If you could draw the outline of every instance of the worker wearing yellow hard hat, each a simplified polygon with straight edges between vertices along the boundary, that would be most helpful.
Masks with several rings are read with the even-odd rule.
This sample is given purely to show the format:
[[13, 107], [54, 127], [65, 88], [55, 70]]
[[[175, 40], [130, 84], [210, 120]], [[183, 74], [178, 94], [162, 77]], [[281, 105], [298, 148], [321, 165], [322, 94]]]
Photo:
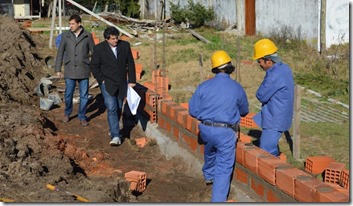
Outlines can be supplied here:
[[236, 130], [241, 116], [245, 116], [248, 112], [248, 101], [247, 96], [242, 86], [237, 82], [229, 77], [235, 69], [228, 54], [224, 51], [220, 50], [213, 53], [211, 57], [212, 72], [215, 74], [215, 77], [205, 81], [199, 85], [189, 101], [189, 114], [202, 122], [199, 125], [200, 136], [204, 143], [204, 164], [202, 170], [207, 185], [212, 185], [212, 193], [211, 202], [226, 202], [229, 191], [231, 175], [234, 168], [235, 158], [235, 152]]
[[283, 63], [277, 53], [278, 49], [274, 42], [267, 38], [257, 41], [254, 45], [254, 52], [253, 59], [257, 61], [259, 65], [266, 73], [263, 81], [256, 92], [257, 99], [261, 102], [262, 106], [261, 110], [253, 119], [262, 129], [262, 133], [260, 139], [260, 148], [261, 148], [276, 156], [280, 156], [280, 152], [278, 148], [278, 142], [283, 132], [287, 131], [290, 129], [292, 122], [294, 98], [294, 82], [291, 69], [287, 64]]

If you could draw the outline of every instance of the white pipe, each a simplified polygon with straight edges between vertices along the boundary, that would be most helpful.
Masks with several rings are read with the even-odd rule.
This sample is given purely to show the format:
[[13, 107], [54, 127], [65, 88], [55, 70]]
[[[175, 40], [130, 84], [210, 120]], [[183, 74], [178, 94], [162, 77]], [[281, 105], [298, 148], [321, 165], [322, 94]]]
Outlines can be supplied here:
[[102, 21], [107, 24], [116, 28], [122, 33], [131, 38], [134, 38], [134, 36], [127, 32], [122, 29], [121, 29], [112, 23], [108, 21], [96, 14], [92, 12], [86, 8], [76, 2], [72, 0], [65, 0], [69, 2], [70, 2], [70, 3], [86, 12], [91, 15]]
[[59, 22], [59, 34], [63, 33], [62, 32], [62, 28], [61, 30], [62, 24], [62, 0], [59, 0], [58, 3], [58, 8], [59, 12], [58, 16]]

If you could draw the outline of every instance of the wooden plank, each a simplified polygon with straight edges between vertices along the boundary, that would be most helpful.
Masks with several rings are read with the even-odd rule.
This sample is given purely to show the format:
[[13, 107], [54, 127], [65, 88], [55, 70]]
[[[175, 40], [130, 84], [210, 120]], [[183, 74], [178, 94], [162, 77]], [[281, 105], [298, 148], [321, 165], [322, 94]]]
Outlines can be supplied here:
[[210, 42], [210, 41], [203, 37], [199, 34], [194, 31], [195, 30], [190, 30], [189, 32], [194, 36], [207, 44], [212, 42]]
[[294, 116], [293, 135], [293, 155], [294, 159], [299, 160], [300, 158], [300, 121], [301, 103], [301, 89], [300, 85], [295, 85], [294, 107]]

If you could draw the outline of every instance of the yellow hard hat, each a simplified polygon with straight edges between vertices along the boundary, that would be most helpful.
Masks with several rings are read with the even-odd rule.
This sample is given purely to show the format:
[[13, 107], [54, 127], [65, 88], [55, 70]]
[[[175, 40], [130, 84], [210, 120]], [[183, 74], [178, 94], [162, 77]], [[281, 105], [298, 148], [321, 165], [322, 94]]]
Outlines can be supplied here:
[[212, 54], [211, 59], [212, 68], [216, 68], [225, 64], [229, 62], [231, 62], [231, 58], [229, 56], [225, 51], [221, 50], [217, 51], [216, 51]]
[[261, 58], [267, 55], [273, 54], [273, 53], [277, 52], [278, 49], [274, 43], [269, 39], [265, 39], [267, 38], [257, 41], [254, 45], [254, 53], [253, 60], [256, 60]]

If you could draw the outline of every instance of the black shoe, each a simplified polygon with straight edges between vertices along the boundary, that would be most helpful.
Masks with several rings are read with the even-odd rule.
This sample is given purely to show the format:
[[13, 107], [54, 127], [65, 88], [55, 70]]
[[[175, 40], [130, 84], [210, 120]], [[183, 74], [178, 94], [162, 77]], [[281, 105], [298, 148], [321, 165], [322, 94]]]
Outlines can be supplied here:
[[213, 184], [213, 180], [205, 180], [206, 185], [212, 185]]

